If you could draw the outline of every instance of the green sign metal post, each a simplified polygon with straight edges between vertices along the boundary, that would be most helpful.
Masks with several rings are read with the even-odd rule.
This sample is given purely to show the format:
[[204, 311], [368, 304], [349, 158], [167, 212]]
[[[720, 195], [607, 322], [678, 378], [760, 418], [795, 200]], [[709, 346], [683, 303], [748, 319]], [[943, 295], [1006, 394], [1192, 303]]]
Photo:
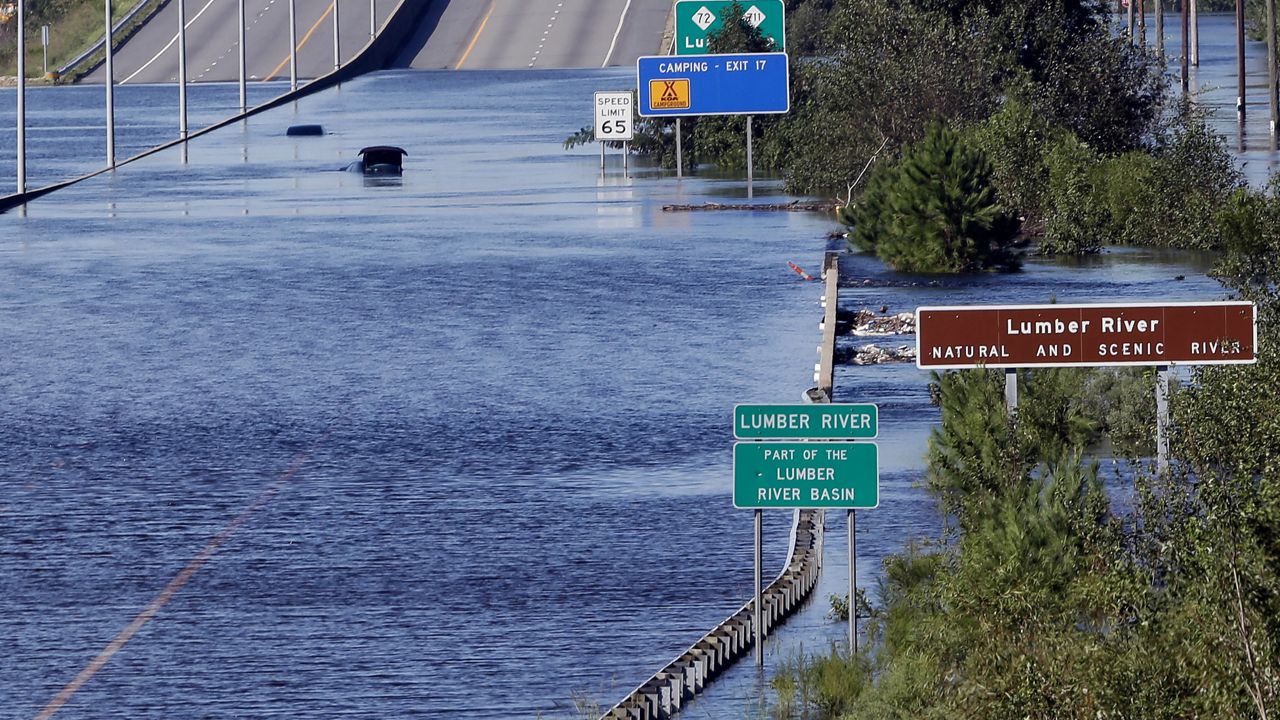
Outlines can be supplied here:
[[[722, 11], [733, 4], [733, 0], [678, 0], [675, 4], [675, 22], [674, 55], [708, 54], [708, 36], [720, 29], [720, 16]], [[784, 0], [737, 0], [745, 10], [744, 19], [760, 29], [761, 33], [773, 43], [772, 52], [780, 52], [785, 50]]]
[[879, 504], [878, 446], [873, 443], [791, 442], [747, 443], [734, 445], [734, 507], [741, 508], [874, 508]]
[[838, 440], [875, 438], [878, 434], [878, 407], [874, 404], [803, 404], [787, 405], [765, 404], [741, 404], [734, 407], [734, 436], [738, 439], [816, 439]]

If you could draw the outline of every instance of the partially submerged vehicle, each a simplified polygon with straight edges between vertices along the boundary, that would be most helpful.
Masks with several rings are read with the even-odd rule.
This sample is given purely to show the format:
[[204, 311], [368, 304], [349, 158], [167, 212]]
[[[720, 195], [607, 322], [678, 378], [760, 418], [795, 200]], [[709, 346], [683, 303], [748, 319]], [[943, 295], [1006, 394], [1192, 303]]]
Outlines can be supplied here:
[[402, 158], [408, 154], [404, 149], [392, 146], [372, 146], [361, 149], [358, 154], [362, 158], [347, 168], [367, 175], [402, 175]]

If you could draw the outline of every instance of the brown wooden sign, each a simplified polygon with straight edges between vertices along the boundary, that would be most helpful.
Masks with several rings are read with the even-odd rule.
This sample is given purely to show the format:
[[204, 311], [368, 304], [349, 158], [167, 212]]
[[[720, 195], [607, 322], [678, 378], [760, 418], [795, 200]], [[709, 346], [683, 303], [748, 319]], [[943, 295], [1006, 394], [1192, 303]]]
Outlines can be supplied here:
[[917, 367], [942, 369], [988, 367], [1160, 365], [1187, 364], [1236, 364], [1257, 362], [1256, 310], [1252, 302], [1212, 302], [1198, 303], [944, 307], [922, 307], [917, 310]]

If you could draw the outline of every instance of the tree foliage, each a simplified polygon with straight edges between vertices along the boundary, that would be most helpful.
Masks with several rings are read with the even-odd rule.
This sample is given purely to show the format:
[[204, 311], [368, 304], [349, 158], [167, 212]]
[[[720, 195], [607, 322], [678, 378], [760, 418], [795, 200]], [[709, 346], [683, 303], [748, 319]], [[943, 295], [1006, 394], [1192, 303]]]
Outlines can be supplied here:
[[[848, 687], [839, 718], [923, 717], [1042, 718], [1264, 718], [1280, 712], [1280, 379], [1280, 185], [1280, 178], [1263, 192], [1239, 189], [1215, 216], [1224, 254], [1215, 272], [1238, 296], [1255, 301], [1259, 310], [1259, 361], [1252, 365], [1201, 367], [1172, 399], [1171, 472], [1159, 475], [1138, 457], [1131, 477], [1116, 478], [1107, 490], [1086, 454], [1108, 426], [1139, 424], [1150, 437], [1150, 414], [1117, 421], [1115, 413], [1138, 391], [1151, 397], [1150, 373], [1115, 374], [1076, 369], [1019, 371], [1020, 405], [1015, 421], [1006, 417], [1001, 401], [1001, 372], [974, 370], [935, 375], [943, 422], [929, 442], [929, 487], [939, 498], [951, 530], [930, 544], [913, 546], [886, 560], [871, 628], [872, 647], [844, 666], [857, 677], [829, 687]], [[1116, 495], [1128, 498], [1122, 507], [1112, 506]]]
[[1017, 221], [1006, 213], [995, 196], [991, 164], [981, 150], [964, 141], [958, 133], [934, 123], [921, 142], [912, 148], [899, 164], [878, 169], [864, 203], [854, 210], [852, 240], [861, 249], [871, 250], [897, 270], [912, 272], [973, 272], [993, 269], [1007, 271], [1016, 269], [1020, 263]]

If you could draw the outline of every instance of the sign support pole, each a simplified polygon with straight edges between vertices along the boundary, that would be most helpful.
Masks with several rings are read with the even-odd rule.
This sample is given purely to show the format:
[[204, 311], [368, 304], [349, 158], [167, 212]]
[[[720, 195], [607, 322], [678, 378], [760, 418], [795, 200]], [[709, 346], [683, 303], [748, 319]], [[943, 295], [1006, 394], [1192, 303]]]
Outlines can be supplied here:
[[605, 142], [600, 140], [600, 167], [602, 178], [605, 172]]
[[683, 175], [682, 169], [682, 129], [681, 118], [676, 117], [676, 128], [675, 132], [676, 136], [676, 159], [677, 179], [682, 179]]
[[624, 178], [629, 178], [629, 143], [624, 140], [622, 149], [623, 159]]
[[758, 508], [754, 512], [754, 591], [753, 620], [755, 635], [755, 656], [757, 668], [763, 668], [763, 642], [764, 636], [762, 622], [762, 592], [761, 588], [762, 578], [762, 522], [763, 510]]
[[1156, 397], [1156, 415], [1157, 473], [1163, 477], [1169, 473], [1168, 402], [1168, 395], [1170, 374], [1168, 365], [1157, 366]]
[[747, 175], [747, 195], [748, 199], [753, 198], [753, 155], [752, 151], [753, 121], [753, 116], [747, 114], [746, 123], [746, 153]]
[[848, 626], [851, 657], [856, 656], [858, 652], [857, 621], [856, 538], [856, 513], [855, 509], [848, 509], [847, 514], [848, 537], [849, 591], [849, 601], [848, 605], [849, 617]]
[[1018, 406], [1018, 389], [1017, 372], [1016, 368], [1007, 368], [1005, 371], [1005, 399], [1007, 414], [1012, 419], [1016, 417]]

